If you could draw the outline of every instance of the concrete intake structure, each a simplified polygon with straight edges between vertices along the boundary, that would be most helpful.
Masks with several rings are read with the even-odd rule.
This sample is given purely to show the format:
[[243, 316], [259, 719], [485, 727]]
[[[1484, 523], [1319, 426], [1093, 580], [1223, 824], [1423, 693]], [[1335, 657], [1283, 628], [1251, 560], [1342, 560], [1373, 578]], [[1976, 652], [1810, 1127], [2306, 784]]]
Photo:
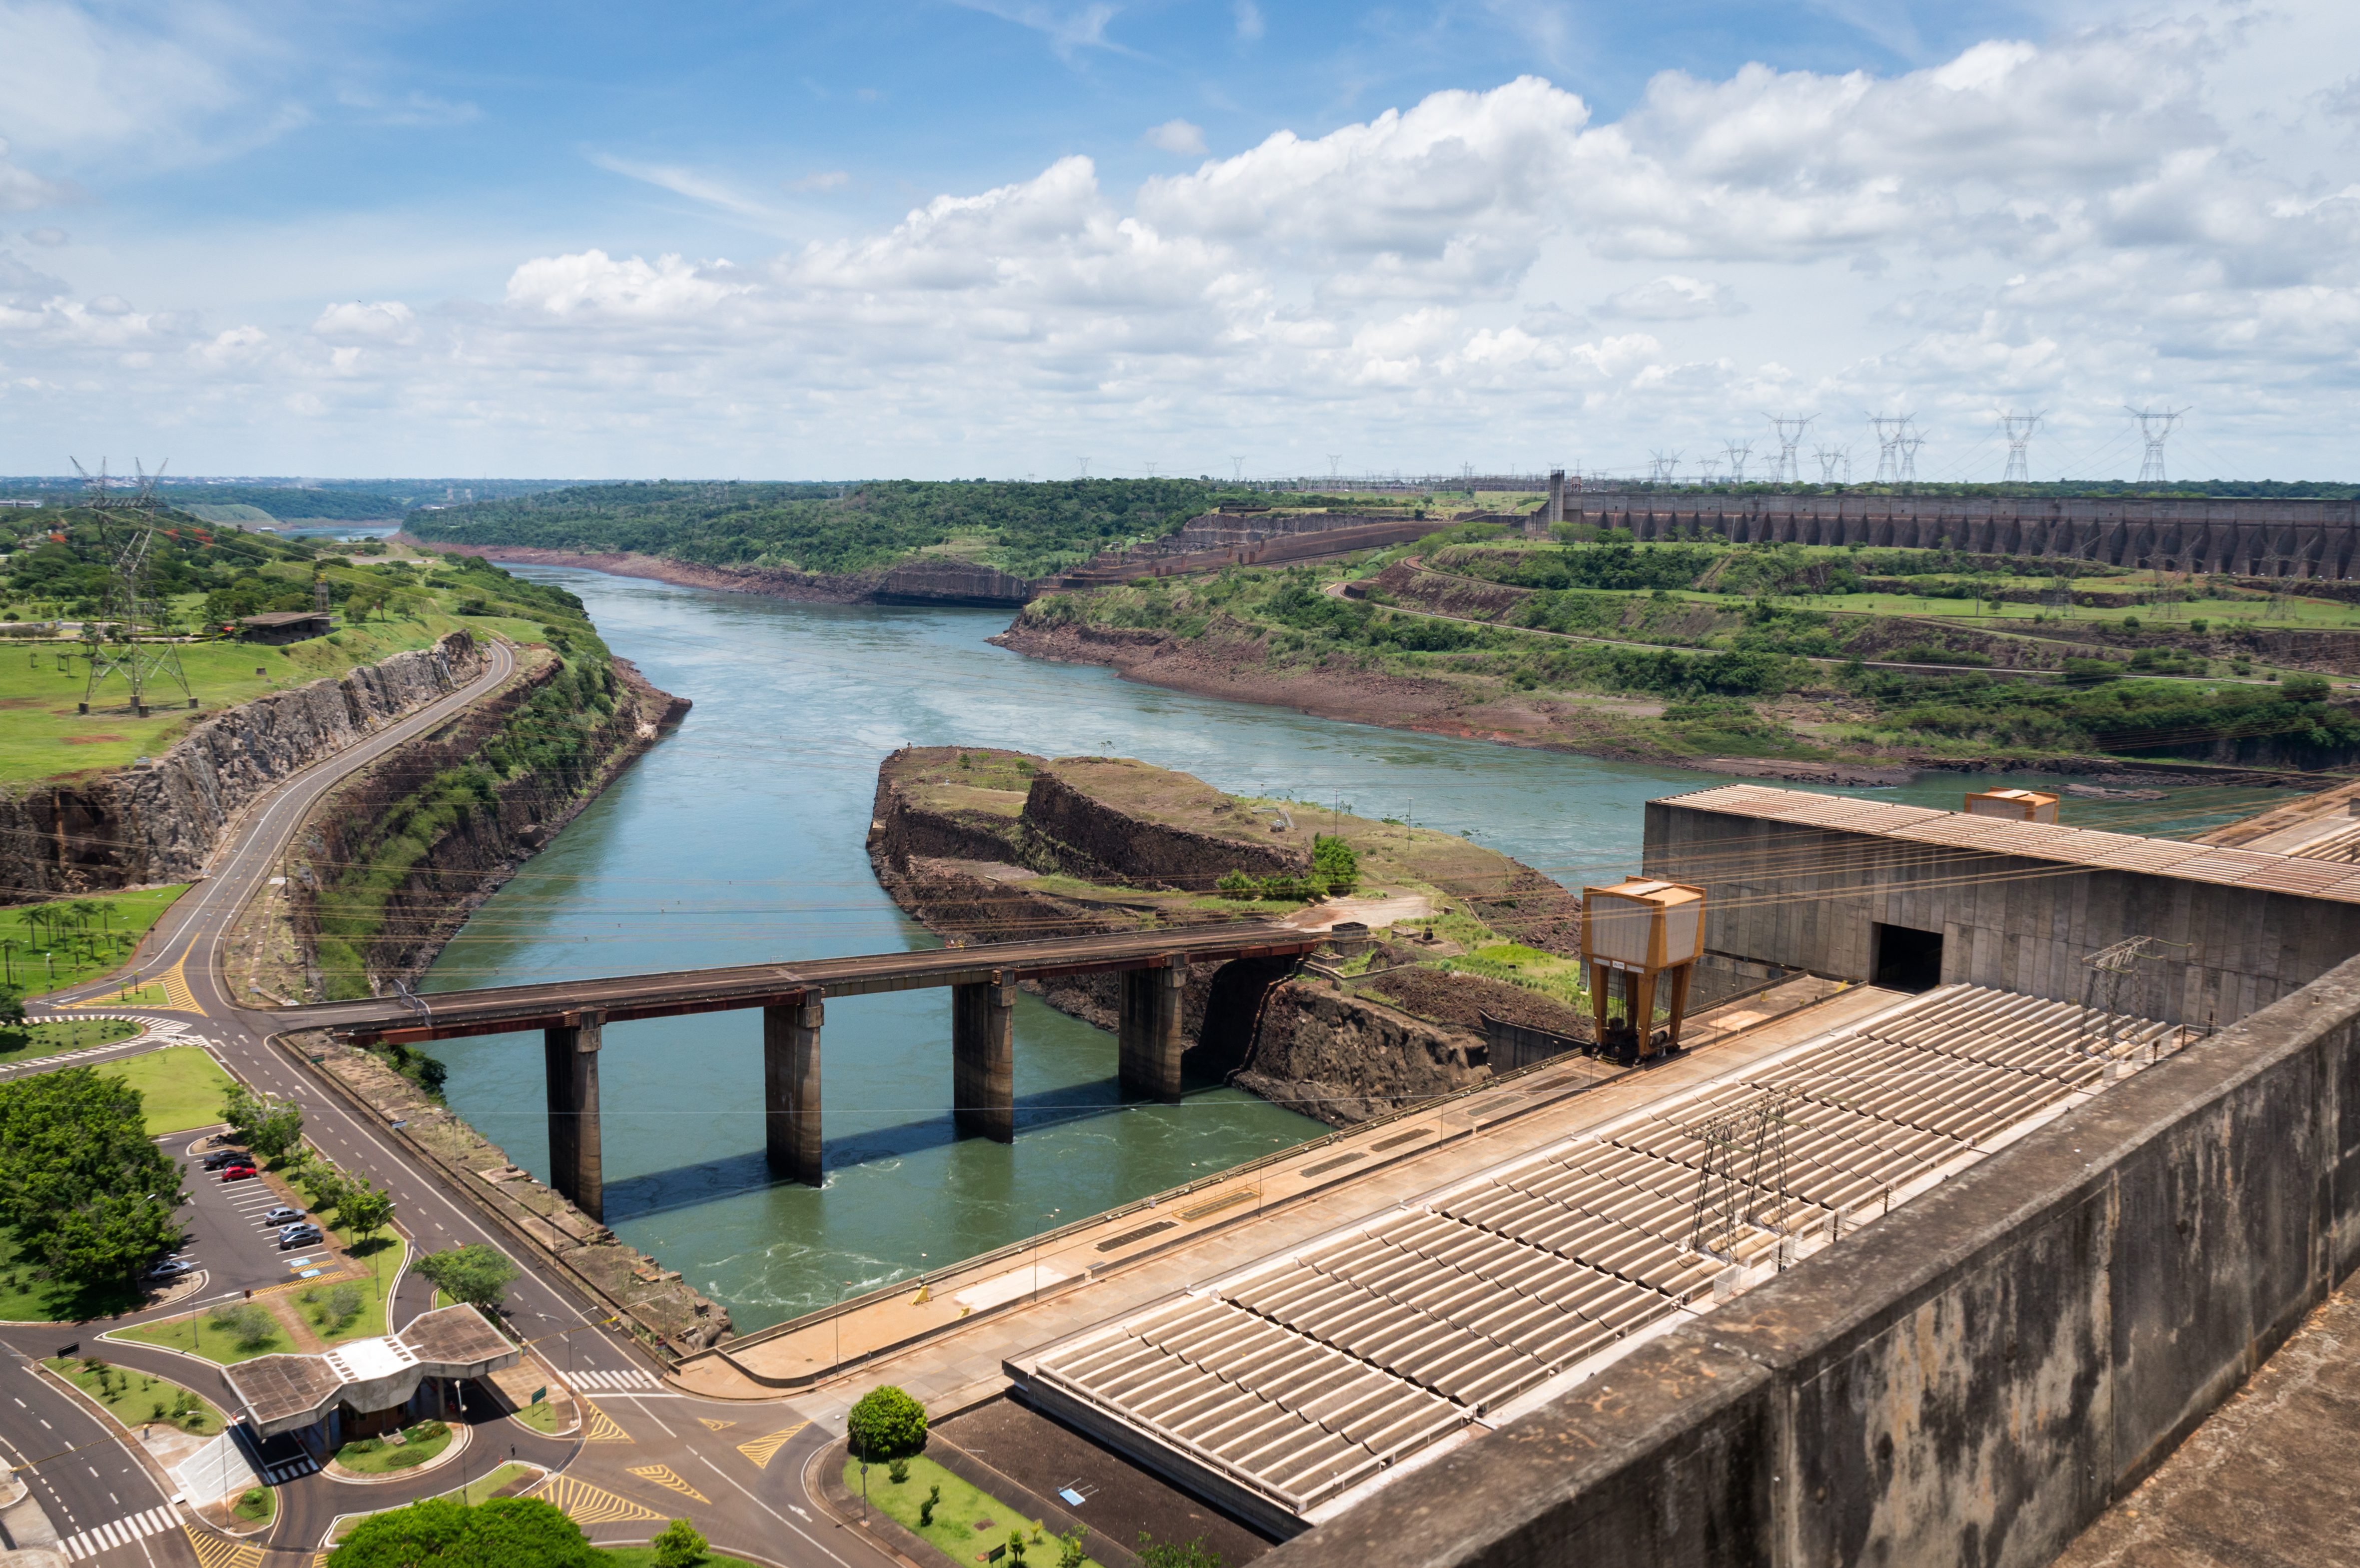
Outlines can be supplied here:
[[1318, 947], [1325, 937], [1264, 922], [1229, 921], [1188, 927], [633, 976], [603, 977], [407, 997], [365, 999], [277, 1009], [266, 1015], [271, 1031], [327, 1028], [358, 1042], [400, 1044], [540, 1029], [544, 1031], [552, 1187], [594, 1219], [604, 1220], [597, 1061], [606, 1024], [742, 1008], [763, 1010], [766, 1154], [771, 1171], [814, 1186], [822, 1183], [821, 1040], [824, 999], [935, 986], [953, 990], [954, 1109], [959, 1130], [1011, 1142], [1014, 1134], [1012, 1012], [1018, 981], [1112, 971], [1123, 975], [1123, 1024], [1119, 1035], [1121, 1080], [1128, 1090], [1175, 1104], [1181, 1093], [1181, 999], [1189, 965], [1299, 956]]

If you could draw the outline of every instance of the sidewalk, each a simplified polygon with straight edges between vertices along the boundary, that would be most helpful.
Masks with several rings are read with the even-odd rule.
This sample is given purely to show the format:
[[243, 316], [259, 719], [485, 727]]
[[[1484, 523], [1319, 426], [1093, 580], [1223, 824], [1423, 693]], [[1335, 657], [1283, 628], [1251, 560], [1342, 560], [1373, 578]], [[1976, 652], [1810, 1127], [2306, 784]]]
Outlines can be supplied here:
[[[781, 1378], [802, 1414], [837, 1428], [851, 1401], [877, 1383], [895, 1383], [925, 1403], [938, 1421], [994, 1397], [1006, 1386], [1005, 1359], [1437, 1187], [1892, 1005], [1896, 993], [1859, 985], [1688, 1052], [1663, 1065], [1585, 1092], [1559, 1081], [1579, 1076], [1543, 1069], [1502, 1088], [1449, 1102], [1436, 1114], [1389, 1122], [1271, 1167], [1190, 1193], [1181, 1205], [1152, 1214], [1140, 1210], [1105, 1218], [1056, 1239], [1034, 1258], [1001, 1259], [979, 1279], [955, 1276], [921, 1302], [915, 1291], [844, 1313], [841, 1361], [834, 1349], [839, 1323], [832, 1318], [682, 1369], [673, 1381], [691, 1391], [719, 1398], [779, 1398]], [[1152, 1228], [1196, 1229], [1132, 1264], [1115, 1256], [1146, 1241]], [[1039, 1290], [1039, 1299], [949, 1332], [938, 1332], [989, 1305], [1003, 1305]], [[1286, 1204], [1244, 1225], [1223, 1223], [1275, 1202]], [[1760, 1018], [1766, 998], [1756, 996], [1738, 1004]]]

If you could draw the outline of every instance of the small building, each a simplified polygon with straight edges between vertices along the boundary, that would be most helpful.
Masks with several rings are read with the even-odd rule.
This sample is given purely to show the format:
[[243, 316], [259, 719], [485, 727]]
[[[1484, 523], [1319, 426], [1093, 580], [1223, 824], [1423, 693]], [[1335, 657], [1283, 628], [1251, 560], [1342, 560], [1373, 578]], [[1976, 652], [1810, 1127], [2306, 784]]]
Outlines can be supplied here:
[[1965, 813], [1972, 815], [2052, 824], [2058, 822], [2059, 796], [2016, 789], [2000, 789], [1983, 792], [1967, 794], [1964, 799]]
[[242, 618], [239, 622], [241, 640], [277, 645], [290, 644], [325, 635], [332, 629], [333, 618], [328, 613], [310, 610], [267, 613]]
[[462, 1304], [422, 1313], [396, 1334], [349, 1341], [318, 1356], [279, 1354], [257, 1357], [222, 1369], [243, 1407], [249, 1432], [257, 1440], [289, 1433], [322, 1459], [355, 1439], [375, 1436], [426, 1418], [459, 1413], [459, 1385], [519, 1362], [522, 1353], [474, 1306]]

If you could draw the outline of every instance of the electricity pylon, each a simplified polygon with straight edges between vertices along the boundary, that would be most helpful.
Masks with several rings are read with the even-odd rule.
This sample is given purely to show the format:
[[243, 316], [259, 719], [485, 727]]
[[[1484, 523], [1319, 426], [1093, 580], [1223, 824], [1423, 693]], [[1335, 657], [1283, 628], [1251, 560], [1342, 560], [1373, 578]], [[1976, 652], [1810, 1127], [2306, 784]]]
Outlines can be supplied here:
[[2186, 408], [2179, 410], [2136, 409], [2125, 406], [2125, 410], [2139, 421], [2145, 446], [2143, 461], [2136, 484], [2168, 484], [2165, 463], [2165, 444], [2173, 425], [2191, 409]]
[[1751, 451], [1752, 441], [1724, 441], [1723, 444], [1731, 468], [1731, 484], [1741, 486], [1745, 481], [1745, 466]]
[[2003, 412], [1999, 419], [2010, 450], [2002, 483], [2031, 483], [2028, 466], [2028, 441], [2045, 414], [2044, 410], [2027, 415]]
[[1780, 450], [1773, 483], [1800, 483], [1797, 447], [1806, 428], [1817, 416], [1795, 418], [1765, 416], [1775, 427]]
[[82, 711], [87, 713], [100, 699], [107, 682], [120, 676], [128, 689], [130, 709], [136, 716], [147, 716], [151, 691], [163, 687], [177, 689], [180, 699], [193, 708], [194, 701], [173, 641], [139, 642], [140, 630], [162, 631], [166, 618], [148, 587], [149, 559], [155, 537], [156, 487], [163, 474], [163, 464], [152, 475], [140, 468], [137, 492], [128, 502], [117, 503], [109, 496], [104, 460], [99, 474], [89, 478], [104, 542], [104, 519], [109, 511], [128, 511], [134, 518], [131, 533], [114, 561], [98, 616], [83, 625], [83, 637], [89, 667]]
[[1880, 455], [1874, 483], [1881, 484], [1896, 483], [1902, 478], [1900, 443], [1907, 437], [1913, 414], [1903, 414], [1898, 416], [1871, 416], [1869, 421], [1875, 430], [1880, 448]]

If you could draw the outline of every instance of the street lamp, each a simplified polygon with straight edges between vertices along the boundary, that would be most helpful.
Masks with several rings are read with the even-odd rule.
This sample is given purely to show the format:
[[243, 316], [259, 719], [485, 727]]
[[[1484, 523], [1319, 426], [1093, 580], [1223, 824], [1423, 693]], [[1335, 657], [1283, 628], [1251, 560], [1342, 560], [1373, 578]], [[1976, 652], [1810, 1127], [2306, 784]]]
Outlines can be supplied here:
[[[1037, 1304], [1041, 1283], [1040, 1277], [1039, 1248], [1043, 1233], [1035, 1233], [1033, 1254], [1033, 1302]], [[1052, 1209], [1044, 1217], [1050, 1227], [1054, 1227], [1054, 1221], [1062, 1209]]]

